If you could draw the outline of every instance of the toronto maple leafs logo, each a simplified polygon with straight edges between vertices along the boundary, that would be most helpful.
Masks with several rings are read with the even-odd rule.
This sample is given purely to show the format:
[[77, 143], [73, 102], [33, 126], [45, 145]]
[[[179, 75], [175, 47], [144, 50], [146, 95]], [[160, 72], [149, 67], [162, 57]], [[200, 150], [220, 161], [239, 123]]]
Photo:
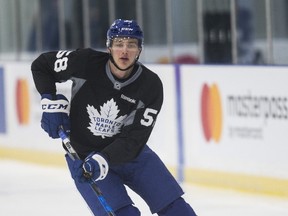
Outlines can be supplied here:
[[117, 116], [120, 110], [118, 110], [118, 106], [114, 100], [113, 97], [112, 99], [103, 104], [103, 106], [100, 106], [100, 112], [92, 106], [88, 104], [87, 107], [87, 111], [89, 115], [90, 121], [88, 129], [96, 136], [100, 136], [103, 138], [107, 137], [111, 137], [116, 134], [120, 133], [120, 130], [123, 124], [124, 119], [128, 116], [127, 115], [121, 116]]

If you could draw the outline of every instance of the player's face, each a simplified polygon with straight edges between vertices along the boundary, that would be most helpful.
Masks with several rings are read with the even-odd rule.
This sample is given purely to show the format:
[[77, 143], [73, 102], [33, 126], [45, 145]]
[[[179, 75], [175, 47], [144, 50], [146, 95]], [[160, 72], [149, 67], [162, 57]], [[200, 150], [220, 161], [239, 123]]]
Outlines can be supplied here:
[[141, 50], [138, 45], [138, 40], [134, 38], [117, 38], [113, 39], [112, 45], [110, 49], [111, 54], [116, 64], [122, 69], [128, 68], [131, 64], [134, 64], [136, 59], [139, 55]]

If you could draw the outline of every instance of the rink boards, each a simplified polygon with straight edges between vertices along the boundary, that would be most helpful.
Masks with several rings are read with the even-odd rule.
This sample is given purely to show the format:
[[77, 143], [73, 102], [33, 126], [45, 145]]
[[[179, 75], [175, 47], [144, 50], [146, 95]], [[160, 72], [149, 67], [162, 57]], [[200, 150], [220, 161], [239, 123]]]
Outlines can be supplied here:
[[[288, 147], [287, 143], [288, 119], [288, 67], [277, 67], [178, 65], [146, 65], [157, 73], [163, 82], [164, 88], [164, 104], [153, 132], [148, 143], [160, 156], [174, 174], [182, 181], [261, 192], [284, 196], [288, 196]], [[46, 164], [64, 165], [63, 152], [60, 140], [52, 140], [44, 133], [40, 127], [41, 112], [40, 107], [40, 98], [34, 86], [30, 70], [30, 62], [5, 62], [0, 64], [0, 157], [17, 159]], [[71, 82], [58, 86], [59, 90], [69, 97]]]

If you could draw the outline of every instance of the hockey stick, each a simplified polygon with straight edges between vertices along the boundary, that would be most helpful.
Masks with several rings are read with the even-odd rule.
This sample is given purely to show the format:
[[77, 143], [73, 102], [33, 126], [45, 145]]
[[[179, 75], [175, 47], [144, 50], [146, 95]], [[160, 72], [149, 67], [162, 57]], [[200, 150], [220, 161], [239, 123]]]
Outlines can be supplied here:
[[[89, 174], [85, 174], [84, 172], [84, 176], [89, 179], [89, 182], [92, 189], [95, 193], [99, 201], [103, 207], [106, 212], [107, 212], [108, 216], [116, 216], [111, 207], [109, 206], [100, 189], [97, 185], [95, 181], [93, 180]], [[58, 133], [63, 143], [67, 150], [67, 153], [72, 160], [79, 159], [81, 159], [80, 158], [77, 153], [71, 145], [70, 142], [70, 140], [66, 134], [63, 129], [63, 127], [60, 127]]]

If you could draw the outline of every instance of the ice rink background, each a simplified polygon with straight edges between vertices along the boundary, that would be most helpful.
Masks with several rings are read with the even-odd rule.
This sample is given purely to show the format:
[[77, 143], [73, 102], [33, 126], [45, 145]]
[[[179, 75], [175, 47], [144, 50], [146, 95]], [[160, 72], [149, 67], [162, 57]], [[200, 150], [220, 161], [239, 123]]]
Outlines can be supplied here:
[[[80, 216], [91, 215], [84, 202], [74, 187], [73, 183], [68, 172], [65, 168], [48, 166], [44, 166], [8, 160], [0, 160], [0, 216]], [[199, 216], [288, 216], [288, 199], [277, 197], [251, 194], [237, 191], [203, 187], [198, 185], [183, 185], [186, 200], [191, 204]], [[132, 197], [144, 216], [148, 216], [152, 215], [144, 202], [136, 195], [130, 191]]]

